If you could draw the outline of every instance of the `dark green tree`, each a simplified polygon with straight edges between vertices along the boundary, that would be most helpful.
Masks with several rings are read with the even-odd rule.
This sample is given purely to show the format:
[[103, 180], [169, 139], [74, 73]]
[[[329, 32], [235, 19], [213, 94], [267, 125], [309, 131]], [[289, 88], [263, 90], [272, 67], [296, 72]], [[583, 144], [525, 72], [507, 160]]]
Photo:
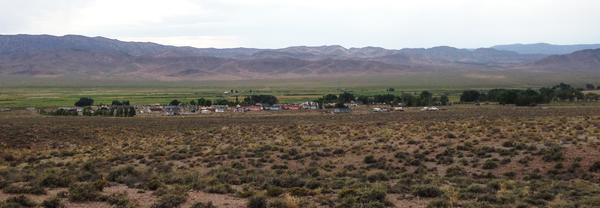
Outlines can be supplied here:
[[174, 106], [178, 106], [181, 102], [177, 100], [173, 100], [168, 104]]
[[129, 108], [128, 117], [134, 117], [136, 115], [136, 111], [134, 107], [131, 107]]
[[514, 104], [516, 100], [518, 97], [518, 91], [516, 90], [504, 90], [504, 91], [499, 94], [498, 93], [497, 100], [499, 103], [500, 104]]
[[198, 103], [197, 101], [198, 106], [207, 106], [205, 104], [206, 100], [203, 98], [198, 99]]
[[594, 90], [595, 88], [593, 84], [586, 84], [586, 89], [589, 90]]
[[440, 97], [440, 101], [441, 105], [447, 105], [447, 104], [449, 101], [449, 99], [447, 95], [441, 95]]
[[478, 91], [474, 90], [466, 90], [468, 91], [464, 91], [463, 93], [460, 97], [460, 101], [465, 102], [474, 102], [479, 100], [480, 93]]
[[361, 104], [369, 105], [372, 103], [369, 103], [369, 97], [364, 95], [359, 95], [357, 101], [363, 103]]
[[339, 99], [343, 100], [345, 103], [353, 101], [356, 101], [356, 99], [354, 95], [350, 93], [346, 92], [343, 93], [339, 95]]
[[330, 103], [336, 102], [338, 98], [336, 95], [332, 94], [328, 94], [323, 97], [323, 98], [325, 102]]
[[122, 117], [124, 112], [122, 108], [118, 108], [116, 112], [116, 117]]
[[129, 109], [127, 108], [123, 108], [123, 112], [122, 116], [125, 117], [127, 117], [129, 113]]
[[78, 101], [74, 104], [74, 105], [78, 107], [89, 106], [93, 105], [94, 101], [92, 98], [87, 98], [83, 97]]
[[192, 105], [196, 105], [196, 101], [192, 100], [191, 100], [189, 104]]

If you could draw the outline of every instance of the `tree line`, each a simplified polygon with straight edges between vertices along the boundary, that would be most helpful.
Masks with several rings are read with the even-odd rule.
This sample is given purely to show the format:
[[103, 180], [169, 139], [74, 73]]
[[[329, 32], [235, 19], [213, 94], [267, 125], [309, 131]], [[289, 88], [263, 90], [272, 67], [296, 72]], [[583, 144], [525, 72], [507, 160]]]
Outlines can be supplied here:
[[[561, 83], [552, 87], [543, 87], [538, 90], [526, 89], [528, 90], [510, 89], [496, 89], [490, 90], [487, 94], [474, 90], [470, 90], [464, 91], [460, 97], [460, 102], [497, 102], [500, 104], [514, 104], [518, 106], [527, 106], [541, 104], [545, 104], [555, 100], [564, 101], [587, 100], [599, 100], [600, 95], [593, 93], [583, 94], [584, 88], [575, 88], [568, 84]], [[587, 89], [594, 89], [592, 84], [588, 84]]]
[[[323, 97], [313, 101], [317, 103], [322, 106], [327, 103], [335, 103], [335, 107], [345, 107], [345, 103], [353, 102], [352, 101], [367, 105], [378, 104], [389, 104], [393, 107], [396, 106], [413, 107], [433, 105], [445, 105], [449, 102], [448, 95], [433, 96], [433, 94], [427, 91], [423, 91], [420, 93], [403, 93], [399, 96], [391, 94], [383, 94], [370, 96], [366, 95], [357, 95], [346, 92], [343, 93], [338, 96], [331, 94], [324, 95]], [[386, 91], [395, 91], [391, 88]]]

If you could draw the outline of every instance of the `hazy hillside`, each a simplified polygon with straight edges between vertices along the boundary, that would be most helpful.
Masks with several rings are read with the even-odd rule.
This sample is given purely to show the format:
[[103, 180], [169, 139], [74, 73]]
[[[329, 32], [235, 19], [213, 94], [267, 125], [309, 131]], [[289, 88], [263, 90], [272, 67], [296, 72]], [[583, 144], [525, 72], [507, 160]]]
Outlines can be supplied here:
[[392, 50], [376, 47], [354, 48], [349, 49], [336, 45], [312, 47], [304, 46], [296, 46], [279, 49], [264, 49], [242, 48], [222, 49], [167, 46], [153, 43], [125, 42], [101, 37], [90, 38], [83, 36], [70, 35], [60, 37], [44, 35], [0, 35], [0, 74], [6, 76], [15, 75], [43, 77], [68, 77], [102, 79], [134, 79], [173, 80], [228, 80], [251, 79], [286, 78], [350, 76], [401, 74], [411, 73], [456, 72], [472, 74], [468, 77], [489, 77], [480, 75], [472, 76], [474, 72], [493, 72], [507, 68], [514, 68], [544, 70], [553, 70], [557, 68], [572, 68], [594, 70], [598, 65], [597, 51], [584, 51], [565, 56], [550, 56], [539, 54], [520, 54], [516, 52], [486, 48], [471, 50], [443, 46], [431, 48]]
[[600, 48], [600, 44], [592, 44], [570, 45], [555, 45], [544, 43], [539, 43], [535, 44], [523, 44], [501, 45], [493, 46], [492, 48], [499, 50], [513, 51], [522, 54], [545, 54], [550, 55], [567, 54], [582, 50], [591, 49], [596, 49]]
[[526, 63], [521, 64], [520, 67], [523, 68], [541, 70], [552, 70], [556, 69], [563, 70], [585, 70], [596, 71], [600, 73], [600, 49], [590, 49], [588, 50], [584, 50], [565, 55], [553, 55], [543, 59]]

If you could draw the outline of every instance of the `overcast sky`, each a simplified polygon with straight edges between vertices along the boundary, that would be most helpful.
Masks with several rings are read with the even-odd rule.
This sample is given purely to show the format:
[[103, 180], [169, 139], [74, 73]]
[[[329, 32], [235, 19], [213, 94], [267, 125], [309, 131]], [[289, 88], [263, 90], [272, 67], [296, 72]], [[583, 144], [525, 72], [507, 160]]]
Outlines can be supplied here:
[[464, 48], [490, 47], [494, 45], [520, 43], [585, 44], [600, 43], [600, 11], [600, 1], [596, 0], [392, 0], [224, 0], [202, 0], [196, 1], [178, 0], [0, 0], [0, 34], [47, 34], [60, 36], [68, 34], [75, 34], [95, 37], [99, 36], [128, 41], [154, 42], [167, 45], [226, 48], [234, 47], [279, 48], [304, 45], [308, 46], [341, 45], [348, 48], [374, 46], [392, 49], [411, 48], [426, 48], [443, 45]]

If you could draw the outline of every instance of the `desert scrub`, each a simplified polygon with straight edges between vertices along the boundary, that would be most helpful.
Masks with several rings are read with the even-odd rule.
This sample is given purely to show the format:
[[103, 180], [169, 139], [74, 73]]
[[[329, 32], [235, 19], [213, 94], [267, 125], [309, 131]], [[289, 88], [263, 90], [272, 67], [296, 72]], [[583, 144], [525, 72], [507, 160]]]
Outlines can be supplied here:
[[42, 195], [48, 193], [46, 192], [47, 191], [37, 184], [23, 185], [18, 185], [14, 183], [12, 184], [7, 186], [2, 189], [4, 193], [13, 194], [27, 194]]
[[267, 200], [265, 196], [260, 196], [256, 195], [258, 196], [253, 196], [248, 199], [247, 204], [247, 208], [267, 208]]
[[413, 187], [413, 195], [414, 195], [422, 197], [438, 197], [442, 195], [443, 193], [437, 186], [431, 185], [418, 185]]
[[274, 197], [278, 197], [280, 195], [284, 193], [283, 189], [276, 186], [271, 186], [271, 188], [270, 186], [268, 190], [267, 188], [267, 196]]
[[13, 197], [10, 197], [0, 203], [0, 207], [3, 208], [8, 208], [31, 207], [36, 207], [37, 205], [37, 203], [23, 195], [19, 196]]
[[491, 160], [486, 160], [482, 166], [482, 169], [496, 169], [499, 165], [495, 161]]
[[344, 189], [338, 193], [338, 201], [341, 202], [335, 206], [338, 207], [380, 207], [382, 208], [392, 204], [387, 200], [387, 187], [381, 184], [376, 183], [372, 184], [357, 184], [357, 186], [362, 188], [353, 189], [347, 188]]
[[69, 193], [68, 197], [69, 201], [73, 202], [96, 201], [99, 195], [98, 192], [98, 188], [96, 188], [92, 183], [86, 182], [82, 182], [84, 183], [78, 183], [72, 184], [69, 188]]
[[45, 208], [63, 208], [65, 207], [63, 203], [62, 205], [61, 199], [57, 196], [53, 196], [48, 198], [41, 203], [41, 206]]
[[190, 208], [217, 208], [217, 206], [212, 203], [214, 202], [210, 201], [206, 203], [202, 202], [197, 202], [191, 205]]

